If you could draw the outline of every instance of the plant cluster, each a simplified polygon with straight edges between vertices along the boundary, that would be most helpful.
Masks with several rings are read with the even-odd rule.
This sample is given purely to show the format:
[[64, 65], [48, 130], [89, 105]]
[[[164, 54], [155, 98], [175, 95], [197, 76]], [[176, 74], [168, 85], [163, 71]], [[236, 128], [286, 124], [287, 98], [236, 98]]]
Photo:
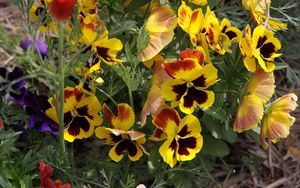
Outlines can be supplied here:
[[[238, 137], [238, 133], [260, 139], [260, 143], [266, 150], [270, 144], [288, 136], [296, 118], [289, 114], [296, 109], [298, 97], [293, 93], [288, 93], [274, 99], [275, 87], [274, 71], [283, 68], [277, 61], [281, 54], [281, 42], [277, 33], [289, 29], [286, 20], [271, 17], [271, 10], [279, 12], [287, 9], [272, 8], [270, 0], [243, 0], [239, 4], [244, 14], [244, 22], [236, 24], [220, 14], [215, 8], [219, 2], [212, 0], [169, 1], [150, 0], [99, 1], [95, 0], [25, 0], [17, 3], [23, 15], [28, 37], [21, 42], [14, 52], [19, 64], [5, 66], [0, 68], [0, 82], [1, 102], [0, 147], [1, 154], [0, 185], [4, 187], [30, 187], [38, 185], [42, 187], [132, 187], [136, 186], [163, 187], [168, 185], [179, 187], [204, 186], [208, 178], [214, 181], [209, 172], [216, 158], [224, 158], [229, 152], [228, 143], [234, 143]], [[52, 181], [51, 176], [54, 170], [53, 178], [62, 180]], [[285, 14], [291, 23], [297, 23]], [[39, 162], [40, 177], [36, 170]], [[26, 153], [18, 156], [13, 153]], [[10, 159], [17, 163], [9, 163]]]

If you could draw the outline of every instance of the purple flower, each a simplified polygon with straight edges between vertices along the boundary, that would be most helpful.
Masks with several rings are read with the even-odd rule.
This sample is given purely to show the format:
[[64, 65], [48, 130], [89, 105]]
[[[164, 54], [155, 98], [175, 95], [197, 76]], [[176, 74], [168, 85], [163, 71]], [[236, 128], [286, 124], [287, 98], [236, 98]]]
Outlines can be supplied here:
[[25, 88], [22, 88], [18, 94], [14, 92], [11, 96], [14, 102], [19, 105], [25, 107], [26, 111], [26, 113], [30, 116], [29, 121], [29, 129], [33, 129], [34, 128], [38, 130], [40, 132], [51, 132], [54, 134], [58, 134], [59, 132], [59, 128], [56, 122], [55, 122], [48, 117], [45, 113], [46, 110], [51, 107], [51, 106], [48, 101], [48, 97], [47, 96], [39, 95], [35, 95], [33, 94]]
[[22, 47], [26, 52], [27, 50], [30, 46], [34, 45], [34, 51], [35, 53], [39, 52], [43, 58], [48, 58], [47, 48], [47, 44], [42, 41], [38, 40], [35, 41], [31, 39], [27, 40], [25, 40], [21, 41], [20, 45], [21, 49]]
[[[1, 77], [5, 80], [4, 82], [0, 82], [0, 89], [9, 83], [10, 83], [15, 80], [22, 78], [25, 74], [25, 71], [18, 67], [14, 67], [14, 68], [10, 73], [6, 68], [2, 67], [0, 69], [0, 77]], [[11, 88], [14, 90], [18, 90], [24, 87], [25, 85], [25, 81], [23, 80], [21, 80], [13, 84]]]

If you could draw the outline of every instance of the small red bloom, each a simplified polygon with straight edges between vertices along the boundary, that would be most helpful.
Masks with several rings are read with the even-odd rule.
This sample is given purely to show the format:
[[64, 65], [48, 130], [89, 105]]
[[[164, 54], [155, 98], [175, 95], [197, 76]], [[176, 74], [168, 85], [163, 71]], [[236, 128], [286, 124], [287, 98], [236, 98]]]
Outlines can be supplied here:
[[54, 184], [50, 178], [51, 174], [52, 176], [53, 168], [49, 166], [42, 160], [41, 159], [39, 164], [40, 164], [39, 168], [40, 174], [40, 188], [71, 188], [71, 185], [69, 183], [62, 185], [60, 180], [57, 180]]
[[73, 12], [73, 9], [75, 4], [75, 0], [52, 0], [51, 4], [50, 5], [50, 12], [51, 16], [57, 19], [58, 20], [66, 20], [70, 18]]
[[0, 120], [0, 129], [4, 128], [3, 127], [3, 123], [1, 119]]

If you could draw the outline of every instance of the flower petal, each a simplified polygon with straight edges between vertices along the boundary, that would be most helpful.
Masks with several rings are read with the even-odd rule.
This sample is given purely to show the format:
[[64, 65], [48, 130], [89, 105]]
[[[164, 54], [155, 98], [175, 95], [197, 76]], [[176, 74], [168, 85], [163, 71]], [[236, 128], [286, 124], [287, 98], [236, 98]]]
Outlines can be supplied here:
[[238, 109], [235, 120], [234, 125], [234, 131], [240, 133], [251, 129], [257, 127], [263, 116], [264, 107], [263, 106], [263, 102], [258, 96], [254, 95], [246, 95], [248, 96], [244, 96], [242, 101]]
[[161, 6], [152, 9], [149, 17], [146, 22], [145, 27], [147, 31], [151, 33], [160, 32], [169, 32], [175, 28], [177, 24], [177, 20], [176, 16], [171, 8], [166, 6]]
[[200, 134], [201, 130], [201, 126], [199, 121], [197, 117], [191, 114], [189, 114], [184, 117], [180, 123], [177, 133], [178, 136], [182, 138], [184, 138], [196, 135], [196, 134]]
[[192, 160], [201, 149], [203, 144], [203, 140], [202, 136], [198, 133], [191, 137], [183, 138], [178, 140], [178, 149], [176, 155], [177, 160], [180, 161], [185, 161]]
[[101, 139], [105, 139], [105, 143], [111, 145], [115, 144], [122, 140], [122, 136], [120, 135], [115, 135], [112, 131], [112, 129], [107, 128], [103, 127], [99, 127], [95, 129], [95, 133], [96, 137], [100, 138]]
[[272, 104], [271, 108], [272, 112], [279, 111], [286, 112], [284, 113], [289, 113], [297, 108], [298, 104], [297, 105], [298, 97], [293, 93], [289, 93], [279, 98], [275, 101]]
[[274, 75], [272, 72], [270, 73], [265, 72], [263, 69], [259, 68], [258, 68], [248, 82], [247, 87], [247, 92], [248, 92], [257, 96], [265, 103], [271, 98], [274, 93], [275, 85], [274, 86], [275, 82]]
[[187, 86], [186, 82], [182, 81], [178, 79], [175, 79], [167, 81], [162, 85], [161, 91], [161, 95], [168, 101], [180, 101], [180, 100], [182, 97], [187, 91]]
[[171, 168], [174, 167], [177, 162], [176, 155], [177, 147], [177, 143], [174, 137], [173, 139], [169, 139], [162, 144], [159, 150], [160, 155], [162, 156], [164, 161], [168, 164], [169, 164]]
[[160, 51], [172, 41], [174, 34], [173, 30], [172, 30], [168, 32], [162, 32], [150, 33], [148, 46], [144, 49], [143, 49], [139, 55], [141, 59], [141, 61], [146, 61], [151, 59], [157, 55]]
[[152, 121], [155, 126], [160, 129], [167, 133], [168, 137], [175, 137], [176, 133], [178, 127], [180, 122], [180, 118], [176, 110], [172, 108], [164, 108], [161, 110], [155, 115], [154, 116]]

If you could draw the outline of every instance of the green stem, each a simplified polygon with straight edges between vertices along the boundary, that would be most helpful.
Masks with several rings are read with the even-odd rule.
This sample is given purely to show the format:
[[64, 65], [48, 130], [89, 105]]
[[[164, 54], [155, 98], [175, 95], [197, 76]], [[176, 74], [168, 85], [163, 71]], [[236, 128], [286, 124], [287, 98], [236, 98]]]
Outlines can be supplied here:
[[58, 79], [59, 85], [57, 98], [55, 99], [59, 100], [57, 111], [58, 116], [59, 130], [59, 139], [61, 154], [64, 158], [66, 151], [65, 147], [64, 134], [64, 64], [63, 59], [64, 37], [63, 28], [60, 22], [58, 22], [59, 34], [59, 45], [58, 50], [59, 48], [58, 65], [59, 63], [58, 72]]
[[128, 88], [128, 93], [130, 101], [130, 104], [134, 112], [134, 106], [133, 99], [132, 92], [129, 86], [127, 86]]
[[96, 89], [105, 95], [113, 102], [116, 107], [118, 104], [110, 95], [103, 90], [97, 87]]

